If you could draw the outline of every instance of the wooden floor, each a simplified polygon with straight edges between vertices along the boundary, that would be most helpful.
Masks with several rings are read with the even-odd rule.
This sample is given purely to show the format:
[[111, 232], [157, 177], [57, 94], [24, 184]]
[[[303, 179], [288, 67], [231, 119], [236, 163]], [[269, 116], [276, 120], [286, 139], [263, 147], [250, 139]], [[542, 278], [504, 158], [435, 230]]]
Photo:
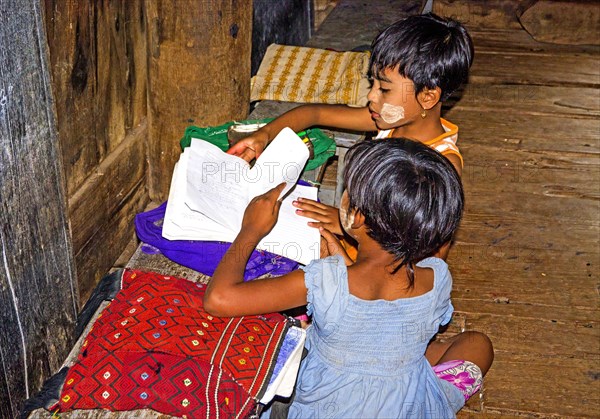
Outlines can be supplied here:
[[[597, 48], [555, 46], [537, 43], [523, 30], [486, 30], [469, 28], [475, 42], [476, 56], [469, 83], [459, 100], [448, 104], [445, 117], [460, 126], [460, 147], [465, 159], [464, 180], [467, 203], [465, 216], [449, 260], [454, 279], [453, 301], [456, 311], [452, 330], [479, 330], [488, 334], [495, 345], [496, 359], [485, 381], [483, 391], [462, 410], [458, 417], [600, 417], [600, 157], [600, 55]], [[421, 1], [407, 2], [390, 13], [390, 0], [370, 0], [367, 8], [364, 1], [342, 0], [308, 44], [346, 50], [369, 43], [378, 31], [407, 12], [418, 12]]]
[[466, 163], [463, 177], [467, 200], [466, 214], [449, 261], [455, 280], [453, 298], [456, 310], [464, 315], [466, 329], [486, 331], [496, 347], [496, 360], [487, 378], [480, 402], [469, 404], [469, 410], [487, 415], [600, 417], [600, 313], [599, 309], [600, 225], [600, 57], [597, 52], [569, 47], [552, 48], [532, 41], [524, 30], [506, 31], [472, 31], [477, 53], [471, 79], [462, 98], [444, 115], [460, 127], [460, 144]]
[[[467, 203], [465, 216], [449, 261], [454, 280], [455, 329], [479, 330], [488, 334], [495, 345], [496, 359], [486, 379], [480, 396], [470, 401], [458, 417], [600, 417], [600, 312], [599, 307], [600, 259], [600, 55], [597, 48], [549, 45], [536, 42], [523, 30], [486, 30], [470, 28], [476, 51], [470, 81], [459, 100], [448, 104], [444, 116], [460, 127], [459, 144], [465, 158], [464, 181]], [[358, 6], [365, 2], [345, 0], [340, 3], [311, 42], [321, 44], [331, 37], [334, 48], [350, 48], [366, 42], [371, 33], [351, 37], [352, 25], [372, 22], [374, 27], [382, 24], [376, 17], [390, 3], [386, 1], [371, 1], [366, 9]]]

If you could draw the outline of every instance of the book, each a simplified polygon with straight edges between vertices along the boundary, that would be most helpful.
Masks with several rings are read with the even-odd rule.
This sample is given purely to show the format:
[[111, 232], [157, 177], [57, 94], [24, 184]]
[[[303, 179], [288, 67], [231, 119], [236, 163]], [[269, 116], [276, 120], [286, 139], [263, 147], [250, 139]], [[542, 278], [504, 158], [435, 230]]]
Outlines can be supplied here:
[[298, 216], [292, 202], [300, 197], [317, 200], [317, 188], [296, 184], [309, 157], [309, 150], [300, 138], [290, 128], [285, 128], [274, 139], [252, 166], [239, 157], [227, 154], [207, 141], [192, 138], [191, 145], [184, 150], [174, 169], [162, 231], [163, 237], [172, 240], [199, 240], [232, 242], [240, 231], [244, 212], [249, 201], [285, 181], [286, 185], [280, 196], [282, 202], [277, 223], [271, 232], [256, 247], [306, 264], [320, 256], [320, 235], [318, 230], [307, 225], [308, 218]]
[[273, 372], [266, 390], [259, 401], [262, 404], [266, 405], [270, 402], [277, 396], [285, 398], [291, 397], [296, 382], [299, 369], [302, 358], [302, 354], [306, 337], [306, 331], [300, 327], [291, 326], [288, 330], [279, 351]]

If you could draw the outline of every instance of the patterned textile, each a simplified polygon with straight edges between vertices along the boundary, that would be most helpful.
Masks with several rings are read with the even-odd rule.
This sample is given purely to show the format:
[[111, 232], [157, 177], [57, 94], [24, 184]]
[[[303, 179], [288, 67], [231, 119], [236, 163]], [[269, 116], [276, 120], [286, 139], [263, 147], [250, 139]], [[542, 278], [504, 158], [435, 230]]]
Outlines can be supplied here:
[[432, 367], [435, 373], [439, 378], [448, 382], [455, 386], [463, 395], [466, 401], [482, 387], [483, 377], [481, 370], [477, 365], [469, 361], [459, 360], [451, 360]]
[[104, 409], [119, 411], [147, 408], [163, 413], [176, 416], [216, 418], [244, 417], [249, 414], [266, 389], [289, 323], [279, 314], [233, 318], [219, 318], [211, 316], [202, 309], [205, 285], [148, 272], [124, 270], [122, 276], [122, 287], [113, 300], [98, 317], [83, 344], [77, 361], [68, 371], [57, 408], [62, 412], [77, 409]]
[[339, 52], [322, 49], [272, 44], [268, 47], [257, 73], [251, 80], [251, 101], [264, 100], [311, 103], [338, 103], [353, 106], [366, 106], [369, 83], [367, 77], [369, 58], [370, 54], [366, 52]]

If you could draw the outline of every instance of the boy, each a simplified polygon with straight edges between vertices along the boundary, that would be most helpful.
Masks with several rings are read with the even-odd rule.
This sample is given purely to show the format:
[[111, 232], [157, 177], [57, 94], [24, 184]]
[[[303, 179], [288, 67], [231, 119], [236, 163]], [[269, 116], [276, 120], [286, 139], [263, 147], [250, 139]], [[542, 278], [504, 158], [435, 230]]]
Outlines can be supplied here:
[[[462, 158], [456, 144], [458, 127], [440, 118], [442, 103], [466, 80], [473, 58], [473, 43], [465, 28], [456, 21], [442, 18], [431, 14], [410, 16], [393, 24], [380, 33], [373, 42], [370, 63], [370, 75], [373, 84], [368, 96], [369, 102], [367, 106], [358, 108], [341, 105], [304, 105], [287, 112], [247, 138], [238, 143], [228, 151], [248, 161], [258, 156], [283, 127], [289, 127], [298, 132], [315, 125], [355, 131], [379, 131], [376, 138], [395, 137], [404, 137], [421, 142], [441, 152], [453, 165], [460, 175], [462, 168]], [[338, 235], [343, 234], [338, 215], [338, 209], [312, 200], [303, 199], [295, 203], [299, 214], [318, 221], [308, 223], [313, 227], [322, 227]], [[441, 252], [444, 258], [447, 253], [446, 249]]]

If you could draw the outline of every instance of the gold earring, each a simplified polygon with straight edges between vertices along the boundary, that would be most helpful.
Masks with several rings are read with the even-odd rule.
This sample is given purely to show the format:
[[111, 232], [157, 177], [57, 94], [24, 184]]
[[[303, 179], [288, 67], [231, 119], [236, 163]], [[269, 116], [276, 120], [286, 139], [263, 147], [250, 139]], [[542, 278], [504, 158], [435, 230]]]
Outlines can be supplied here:
[[425, 109], [421, 112], [420, 116], [424, 119], [426, 116], [426, 111]]

